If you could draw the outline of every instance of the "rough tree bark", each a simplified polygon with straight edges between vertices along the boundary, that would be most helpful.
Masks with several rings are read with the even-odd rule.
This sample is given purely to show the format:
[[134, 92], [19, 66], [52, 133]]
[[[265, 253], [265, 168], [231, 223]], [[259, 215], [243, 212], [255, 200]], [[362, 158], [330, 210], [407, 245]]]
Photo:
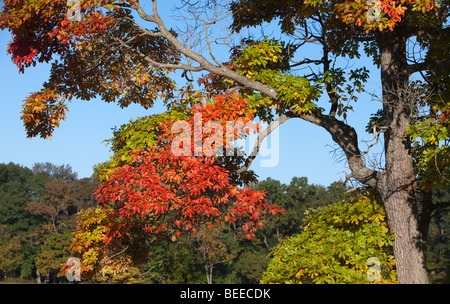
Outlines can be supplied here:
[[406, 57], [406, 46], [407, 36], [402, 32], [402, 28], [398, 27], [392, 32], [384, 32], [379, 34], [379, 40], [381, 67], [381, 78], [383, 93], [384, 122], [387, 129], [385, 133], [385, 182], [378, 189], [383, 201], [391, 231], [395, 234], [394, 249], [399, 282], [408, 284], [417, 283], [421, 284], [428, 283], [423, 246], [418, 224], [418, 216], [416, 206], [415, 191], [416, 185], [412, 159], [408, 139], [405, 134], [409, 121], [409, 107], [399, 94], [395, 94], [397, 86], [406, 84], [409, 79]]

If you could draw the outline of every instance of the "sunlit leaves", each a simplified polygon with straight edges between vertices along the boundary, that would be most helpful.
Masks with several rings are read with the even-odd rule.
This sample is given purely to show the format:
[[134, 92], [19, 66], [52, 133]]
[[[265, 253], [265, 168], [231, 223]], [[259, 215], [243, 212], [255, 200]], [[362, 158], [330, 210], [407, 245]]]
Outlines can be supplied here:
[[[72, 252], [82, 255], [82, 263], [86, 272], [98, 271], [108, 265], [126, 265], [128, 260], [136, 262], [136, 252], [145, 255], [148, 240], [160, 234], [168, 234], [174, 242], [187, 234], [224, 225], [234, 227], [237, 234], [248, 239], [253, 238], [256, 230], [262, 228], [267, 216], [283, 213], [283, 209], [265, 202], [265, 193], [247, 188], [241, 188], [236, 185], [245, 180], [246, 176], [240, 178], [232, 177], [227, 169], [234, 161], [227, 161], [225, 157], [208, 156], [203, 149], [197, 156], [194, 143], [198, 140], [202, 143], [211, 138], [220, 134], [214, 141], [223, 141], [225, 148], [235, 140], [258, 130], [258, 126], [252, 122], [254, 112], [247, 102], [234, 92], [217, 96], [209, 101], [203, 100], [181, 112], [174, 111], [135, 120], [117, 130], [111, 142], [115, 156], [99, 170], [103, 181], [96, 193], [100, 208], [83, 212], [80, 216], [78, 229], [72, 245]], [[183, 135], [173, 131], [172, 126], [181, 121], [187, 125], [185, 137], [191, 144], [186, 154], [174, 155], [172, 146], [176, 138]], [[221, 126], [230, 121], [241, 121], [244, 127], [227, 134], [205, 129], [209, 122], [214, 122]], [[137, 234], [143, 241], [126, 248], [128, 240], [135, 239]], [[120, 251], [125, 248], [115, 259], [109, 259], [110, 254]], [[238, 163], [243, 158], [237, 158]]]
[[23, 104], [22, 119], [26, 128], [28, 137], [33, 137], [39, 135], [44, 138], [49, 138], [55, 128], [59, 126], [61, 120], [65, 120], [67, 108], [63, 98], [53, 90], [44, 89], [41, 91], [30, 95]]
[[[41, 0], [35, 1], [11, 0], [4, 1], [0, 16], [0, 29], [10, 29], [13, 38], [7, 49], [20, 72], [39, 62], [48, 62], [57, 58], [53, 63], [49, 81], [45, 83], [41, 92], [30, 95], [24, 105], [24, 123], [29, 137], [38, 136], [48, 138], [64, 117], [64, 112], [68, 110], [62, 99], [77, 98], [87, 100], [98, 97], [107, 102], [116, 102], [123, 108], [135, 102], [149, 109], [157, 99], [167, 100], [174, 97], [175, 82], [167, 76], [168, 70], [153, 67], [143, 58], [143, 54], [162, 63], [176, 63], [179, 59], [179, 55], [168, 41], [155, 35], [153, 31], [137, 26], [129, 10], [119, 4], [124, 1], [93, 0], [89, 1], [81, 1], [81, 21], [68, 21], [67, 16], [68, 7], [66, 1], [56, 0]], [[41, 109], [47, 109], [48, 114]]]
[[294, 76], [286, 72], [288, 66], [288, 62], [293, 53], [289, 53], [289, 47], [278, 41], [265, 39], [261, 41], [244, 40], [241, 46], [234, 49], [232, 54], [233, 66], [237, 72], [251, 79], [267, 85], [273, 88], [277, 93], [277, 101], [275, 102], [269, 98], [258, 93], [248, 93], [247, 97], [250, 103], [255, 109], [258, 115], [263, 119], [267, 119], [271, 115], [267, 108], [276, 108], [279, 113], [283, 112], [286, 108], [293, 107], [298, 113], [305, 112], [320, 111], [314, 102], [318, 100], [321, 91], [320, 84], [314, 84], [309, 80], [303, 77]]
[[389, 231], [383, 208], [370, 192], [364, 191], [355, 195], [351, 195], [342, 201], [307, 213], [303, 233], [285, 239], [274, 251], [272, 259], [262, 279], [262, 283], [370, 283], [366, 276], [369, 269], [368, 260], [373, 257], [380, 261], [380, 278], [373, 283], [396, 283], [395, 262], [392, 255], [392, 247], [393, 236]]
[[450, 133], [450, 122], [443, 112], [438, 118], [424, 118], [414, 124], [410, 125], [406, 134], [411, 137], [413, 150], [413, 158], [416, 172], [420, 178], [420, 188], [431, 190], [437, 188], [447, 188], [450, 184], [450, 149], [449, 145]]
[[316, 14], [326, 14], [345, 23], [354, 25], [367, 32], [374, 31], [393, 30], [394, 26], [403, 21], [407, 11], [413, 12], [417, 12], [423, 15], [439, 7], [439, 2], [432, 0], [420, 1], [422, 0], [402, 0], [398, 1], [390, 0], [367, 0], [361, 1], [331, 0], [306, 0], [302, 1], [290, 0], [280, 2], [268, 0], [261, 1], [235, 0], [230, 7], [234, 16], [233, 29], [238, 31], [247, 26], [253, 26], [261, 24], [263, 22], [269, 22], [278, 17], [281, 28], [285, 33], [293, 33], [296, 27], [300, 26], [305, 24], [307, 19]]
[[383, 31], [384, 29], [393, 30], [394, 27], [404, 19], [406, 11], [411, 10], [420, 12], [424, 14], [438, 6], [436, 1], [430, 0], [425, 1], [413, 0], [403, 0], [399, 1], [387, 0], [374, 0], [372, 1], [336, 1], [336, 6], [337, 18], [339, 18], [346, 23], [350, 23], [363, 28], [367, 32], [374, 30]]

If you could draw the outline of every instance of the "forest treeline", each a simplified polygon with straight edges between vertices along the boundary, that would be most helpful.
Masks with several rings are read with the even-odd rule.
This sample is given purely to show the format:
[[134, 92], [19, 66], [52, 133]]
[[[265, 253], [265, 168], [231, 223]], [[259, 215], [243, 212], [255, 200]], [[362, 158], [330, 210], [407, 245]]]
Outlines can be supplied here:
[[[212, 230], [207, 227], [176, 241], [163, 235], [158, 236], [145, 259], [145, 263], [131, 268], [125, 274], [113, 275], [106, 268], [101, 275], [94, 278], [95, 282], [136, 283], [259, 283], [270, 261], [272, 252], [282, 240], [302, 232], [306, 210], [322, 207], [341, 201], [347, 190], [339, 181], [326, 186], [310, 184], [307, 177], [294, 177], [288, 185], [269, 178], [251, 186], [257, 190], [266, 190], [266, 199], [285, 209], [285, 214], [269, 219], [264, 228], [258, 231], [254, 239], [248, 240], [237, 235], [231, 227], [217, 227]], [[29, 168], [16, 164], [0, 164], [0, 281], [30, 280], [43, 283], [67, 282], [66, 277], [59, 272], [71, 255], [69, 249], [72, 235], [76, 228], [77, 214], [80, 210], [95, 207], [97, 203], [92, 195], [100, 183], [94, 178], [79, 178], [69, 165], [58, 166], [50, 163], [38, 163]], [[449, 251], [448, 232], [450, 228], [450, 218], [448, 213], [436, 213], [431, 223], [428, 239], [427, 266], [432, 283], [449, 283]], [[437, 191], [434, 195], [435, 201], [449, 201], [450, 191]]]

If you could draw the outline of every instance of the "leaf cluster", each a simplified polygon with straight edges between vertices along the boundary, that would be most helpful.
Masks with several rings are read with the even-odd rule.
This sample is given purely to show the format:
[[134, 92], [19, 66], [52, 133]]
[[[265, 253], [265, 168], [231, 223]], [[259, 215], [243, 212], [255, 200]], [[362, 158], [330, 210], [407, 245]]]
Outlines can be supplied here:
[[380, 260], [380, 280], [374, 282], [385, 283], [396, 283], [395, 262], [392, 251], [392, 245], [393, 237], [388, 228], [383, 207], [371, 193], [365, 191], [346, 198], [341, 202], [307, 212], [303, 232], [288, 238], [275, 248], [272, 253], [273, 257], [262, 279], [262, 283], [368, 283], [367, 274], [369, 270], [367, 262], [372, 256]]

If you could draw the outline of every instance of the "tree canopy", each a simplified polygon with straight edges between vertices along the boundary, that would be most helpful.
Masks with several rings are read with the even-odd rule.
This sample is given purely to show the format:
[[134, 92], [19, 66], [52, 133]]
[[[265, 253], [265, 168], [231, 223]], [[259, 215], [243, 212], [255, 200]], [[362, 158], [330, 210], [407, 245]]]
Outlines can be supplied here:
[[[178, 228], [192, 230], [192, 219], [200, 215], [216, 223], [234, 223], [237, 215], [247, 217], [240, 227], [252, 238], [255, 227], [261, 226], [260, 215], [266, 212], [277, 214], [282, 210], [263, 201], [263, 193], [237, 186], [250, 182], [254, 174], [246, 173], [259, 151], [261, 141], [282, 123], [290, 119], [301, 119], [327, 131], [342, 153], [350, 171], [348, 177], [377, 191], [385, 209], [390, 229], [395, 235], [393, 249], [400, 283], [424, 283], [428, 281], [425, 265], [425, 238], [430, 220], [429, 214], [446, 205], [435, 205], [426, 199], [421, 207], [415, 195], [419, 187], [428, 198], [431, 192], [448, 186], [449, 177], [448, 164], [449, 109], [448, 92], [450, 61], [448, 16], [449, 0], [352, 1], [290, 0], [281, 2], [269, 0], [201, 1], [182, 0], [177, 8], [179, 23], [169, 24], [158, 10], [158, 1], [154, 0], [146, 7], [138, 0], [127, 1], [91, 0], [79, 2], [79, 17], [69, 16], [66, 2], [61, 0], [4, 0], [0, 15], [0, 28], [10, 30], [13, 38], [7, 50], [21, 73], [40, 62], [52, 62], [51, 75], [40, 91], [31, 93], [24, 102], [22, 117], [28, 136], [48, 138], [66, 116], [69, 101], [76, 99], [88, 100], [95, 97], [125, 107], [134, 102], [148, 108], [160, 99], [168, 106], [165, 114], [139, 119], [118, 130], [112, 140], [115, 154], [109, 163], [98, 166], [103, 182], [98, 193], [102, 210], [91, 211], [108, 230], [107, 244], [114, 244], [110, 236], [115, 235], [127, 242], [131, 234], [122, 233], [132, 220], [137, 226], [127, 232], [168, 230], [178, 239]], [[360, 60], [363, 55], [368, 56], [380, 71], [381, 108], [367, 123], [375, 142], [365, 151], [360, 149], [358, 133], [347, 121], [353, 103], [360, 100], [370, 73]], [[238, 118], [250, 121], [257, 119], [271, 124], [265, 129], [251, 126], [240, 135], [235, 133], [228, 139], [215, 124]], [[232, 147], [231, 142], [251, 131], [259, 135], [251, 155], [228, 156], [218, 151]], [[227, 34], [237, 34], [245, 28], [261, 28], [269, 22], [277, 22], [280, 37], [246, 37], [234, 40]], [[383, 141], [383, 163], [370, 162], [369, 150], [381, 137]], [[313, 46], [318, 57], [302, 58], [303, 50]], [[217, 47], [222, 47], [231, 54], [227, 60], [217, 56]], [[180, 144], [175, 151], [194, 152], [189, 156], [174, 153], [173, 143]], [[200, 113], [204, 116], [201, 125], [196, 125], [195, 116]], [[160, 222], [166, 214], [172, 228]], [[80, 227], [91, 227], [92, 223], [80, 223]], [[228, 31], [214, 31], [222, 25]], [[195, 130], [203, 127], [207, 136]]]

